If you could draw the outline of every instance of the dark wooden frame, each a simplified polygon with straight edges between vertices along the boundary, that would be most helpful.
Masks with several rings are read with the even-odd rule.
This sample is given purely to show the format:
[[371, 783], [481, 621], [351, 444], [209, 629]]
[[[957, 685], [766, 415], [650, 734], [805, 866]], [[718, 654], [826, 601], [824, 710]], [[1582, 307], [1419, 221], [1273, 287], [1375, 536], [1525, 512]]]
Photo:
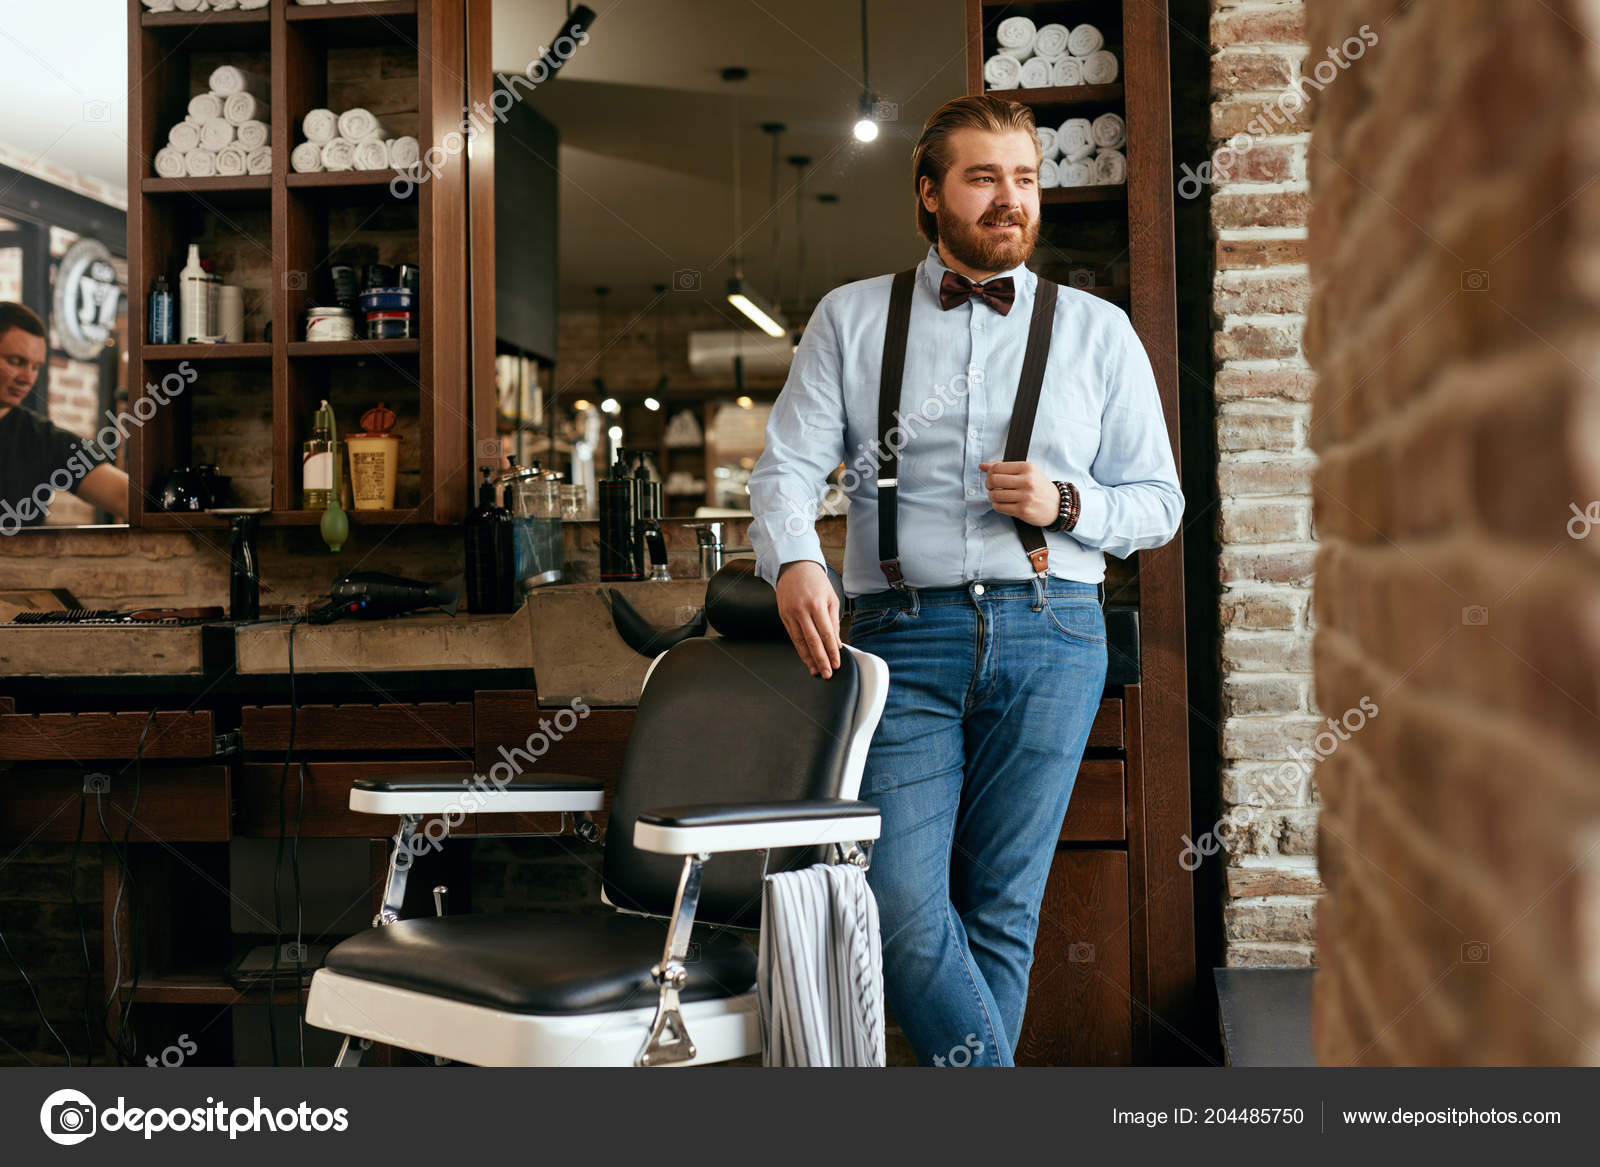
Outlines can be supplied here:
[[[1193, 878], [1178, 862], [1190, 815], [1182, 528], [1166, 546], [1138, 553], [1142, 684], [1125, 688], [1127, 783], [1128, 921], [1132, 967], [1130, 994], [1135, 1061], [1150, 1063], [1188, 1062], [1195, 1039], [1197, 988]], [[968, 93], [984, 93], [985, 28], [1004, 15], [1039, 13], [1042, 20], [1093, 19], [1093, 11], [1120, 8], [1122, 31], [1121, 85], [1003, 91], [1008, 99], [1057, 109], [1074, 105], [1122, 105], [1129, 141], [1125, 212], [1130, 263], [1129, 316], [1152, 362], [1176, 463], [1180, 453], [1170, 84], [1167, 0], [1068, 2], [1061, 0], [965, 0]], [[1086, 203], [1103, 215], [1116, 200], [1091, 189], [1043, 193], [1041, 215], [1073, 214]]]
[[[289, 277], [315, 266], [315, 224], [325, 199], [374, 202], [393, 197], [385, 188], [393, 172], [292, 173], [288, 164], [301, 116], [322, 89], [324, 52], [328, 45], [383, 42], [414, 45], [419, 61], [419, 141], [424, 152], [459, 128], [471, 67], [487, 74], [487, 12], [468, 33], [466, 0], [407, 0], [301, 7], [279, 3], [251, 11], [148, 13], [138, 0], [129, 0], [129, 190], [130, 408], [145, 392], [142, 386], [181, 360], [221, 362], [229, 367], [269, 369], [272, 380], [272, 511], [263, 518], [268, 525], [316, 525], [321, 513], [297, 508], [299, 445], [307, 427], [309, 386], [343, 361], [376, 360], [417, 385], [421, 436], [421, 496], [415, 508], [348, 512], [353, 524], [459, 523], [470, 506], [474, 423], [492, 437], [493, 420], [472, 409], [472, 379], [492, 393], [493, 362], [469, 364], [467, 346], [459, 343], [469, 328], [467, 162], [465, 150], [453, 153], [416, 188], [418, 261], [422, 269], [419, 339], [308, 345], [300, 340], [302, 314], [309, 301], [306, 283]], [[193, 199], [202, 207], [246, 205], [270, 210], [274, 281], [271, 296], [272, 340], [267, 344], [150, 346], [143, 337], [148, 281], [173, 262], [172, 211], [163, 200]], [[267, 176], [165, 179], [154, 176], [152, 162], [185, 60], [178, 48], [210, 49], [233, 44], [271, 53], [273, 171]], [[130, 524], [150, 528], [224, 527], [222, 516], [160, 513], [148, 505], [159, 475], [172, 464], [187, 415], [180, 409], [138, 428], [130, 445]], [[492, 257], [492, 203], [488, 219], [475, 228], [472, 258]], [[473, 146], [491, 155], [487, 180], [492, 184], [492, 127]]]

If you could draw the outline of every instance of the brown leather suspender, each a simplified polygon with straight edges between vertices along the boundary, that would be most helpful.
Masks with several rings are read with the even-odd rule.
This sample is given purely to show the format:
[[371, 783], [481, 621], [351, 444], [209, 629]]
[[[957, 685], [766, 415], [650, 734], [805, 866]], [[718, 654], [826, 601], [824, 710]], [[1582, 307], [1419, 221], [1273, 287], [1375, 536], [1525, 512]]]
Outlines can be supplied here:
[[[879, 395], [879, 447], [883, 455], [877, 482], [880, 566], [892, 586], [904, 586], [898, 555], [897, 515], [899, 448], [888, 441], [900, 402], [911, 307], [915, 285], [916, 268], [895, 274], [885, 332]], [[1057, 285], [1039, 276], [1015, 404], [1008, 430], [1004, 461], [1019, 461], [1027, 458], [1050, 345]], [[1042, 577], [1048, 570], [1048, 550], [1043, 530], [1014, 516], [1013, 521], [1034, 571]]]

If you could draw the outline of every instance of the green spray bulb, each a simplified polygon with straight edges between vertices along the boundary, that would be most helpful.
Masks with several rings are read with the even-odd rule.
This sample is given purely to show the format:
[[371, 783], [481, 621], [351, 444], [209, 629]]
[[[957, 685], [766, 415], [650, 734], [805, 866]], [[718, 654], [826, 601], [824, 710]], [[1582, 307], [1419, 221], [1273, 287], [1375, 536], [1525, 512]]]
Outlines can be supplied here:
[[349, 533], [349, 519], [340, 506], [342, 466], [334, 412], [325, 400], [317, 412], [316, 424], [318, 428], [326, 428], [329, 434], [332, 448], [332, 486], [328, 502], [320, 521], [320, 534], [332, 552], [339, 552]]

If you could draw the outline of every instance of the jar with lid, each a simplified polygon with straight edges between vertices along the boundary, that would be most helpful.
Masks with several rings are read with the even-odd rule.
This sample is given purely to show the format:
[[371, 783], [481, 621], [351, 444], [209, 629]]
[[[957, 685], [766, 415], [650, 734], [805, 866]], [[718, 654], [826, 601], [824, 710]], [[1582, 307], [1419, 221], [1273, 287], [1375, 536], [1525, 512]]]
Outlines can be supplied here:
[[559, 474], [542, 470], [538, 463], [522, 468], [511, 458], [511, 467], [496, 480], [502, 487], [504, 504], [511, 513], [516, 528], [515, 549], [515, 572], [518, 586], [525, 591], [544, 584], [561, 582], [564, 561]]

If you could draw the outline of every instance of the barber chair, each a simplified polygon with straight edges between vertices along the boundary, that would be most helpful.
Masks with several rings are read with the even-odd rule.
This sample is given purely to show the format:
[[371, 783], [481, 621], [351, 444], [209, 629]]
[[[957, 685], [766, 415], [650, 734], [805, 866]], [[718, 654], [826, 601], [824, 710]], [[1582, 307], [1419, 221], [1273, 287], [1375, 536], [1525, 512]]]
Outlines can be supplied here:
[[721, 1062], [760, 1053], [755, 952], [735, 930], [759, 929], [764, 874], [824, 862], [867, 863], [880, 826], [877, 808], [857, 799], [867, 752], [885, 703], [889, 671], [882, 659], [846, 646], [830, 680], [813, 677], [797, 656], [777, 615], [775, 593], [746, 560], [729, 563], [707, 583], [707, 618], [720, 637], [686, 639], [654, 659], [646, 676], [616, 787], [603, 847], [602, 899], [614, 912], [442, 915], [400, 920], [406, 871], [425, 817], [564, 811], [597, 836], [586, 815], [602, 806], [602, 783], [553, 773], [501, 784], [461, 775], [356, 782], [349, 797], [352, 811], [400, 816], [384, 903], [373, 928], [334, 947], [312, 980], [305, 1021], [347, 1036], [337, 1064], [355, 1066], [374, 1041], [462, 1063], [493, 1066], [665, 1066]]

